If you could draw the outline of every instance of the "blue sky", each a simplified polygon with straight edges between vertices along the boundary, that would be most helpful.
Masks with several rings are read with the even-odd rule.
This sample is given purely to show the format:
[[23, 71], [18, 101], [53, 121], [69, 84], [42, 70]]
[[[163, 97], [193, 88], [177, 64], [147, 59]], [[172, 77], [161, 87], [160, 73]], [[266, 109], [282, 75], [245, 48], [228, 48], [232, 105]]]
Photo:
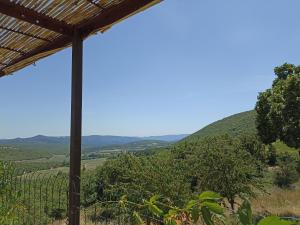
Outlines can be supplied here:
[[[249, 0], [245, 1], [237, 0], [166, 0], [161, 4], [114, 27], [106, 33], [89, 38], [84, 45], [84, 97], [83, 126], [84, 135], [100, 134], [140, 136], [185, 133], [191, 133], [214, 121], [238, 112], [253, 109], [258, 92], [268, 88], [274, 78], [273, 67], [286, 62], [300, 64], [300, 23], [299, 18], [300, 0]], [[26, 137], [38, 134], [60, 136], [69, 134], [70, 118], [70, 48], [38, 62], [36, 66], [30, 66], [8, 77], [0, 78], [0, 138]]]

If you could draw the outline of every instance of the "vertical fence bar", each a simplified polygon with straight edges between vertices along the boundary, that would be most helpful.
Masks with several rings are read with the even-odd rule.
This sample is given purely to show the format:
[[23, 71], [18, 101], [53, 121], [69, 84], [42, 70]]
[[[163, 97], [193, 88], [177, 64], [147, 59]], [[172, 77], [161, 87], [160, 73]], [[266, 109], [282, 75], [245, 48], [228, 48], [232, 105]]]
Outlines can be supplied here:
[[80, 180], [81, 158], [81, 146], [82, 124], [82, 69], [83, 47], [83, 41], [78, 31], [75, 31], [72, 42], [72, 79], [71, 114], [71, 124], [70, 147], [70, 161], [69, 194], [70, 195], [69, 202], [69, 225], [79, 225], [80, 221]]

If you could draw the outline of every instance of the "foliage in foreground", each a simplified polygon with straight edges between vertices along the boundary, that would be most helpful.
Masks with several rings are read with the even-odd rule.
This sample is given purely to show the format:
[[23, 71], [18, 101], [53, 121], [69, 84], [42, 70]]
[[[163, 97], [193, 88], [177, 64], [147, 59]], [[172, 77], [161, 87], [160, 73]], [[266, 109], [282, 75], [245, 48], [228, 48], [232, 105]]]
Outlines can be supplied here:
[[262, 225], [299, 225], [299, 223], [290, 221], [283, 220], [278, 217], [272, 216], [266, 217], [255, 223], [250, 203], [246, 198], [239, 208], [237, 212], [230, 214], [226, 213], [226, 208], [222, 206], [222, 197], [217, 193], [206, 191], [197, 196], [188, 202], [184, 207], [171, 206], [160, 202], [159, 196], [153, 196], [148, 200], [144, 200], [143, 203], [139, 204], [127, 201], [126, 196], [125, 196], [120, 200], [119, 204], [127, 213], [131, 213], [134, 219], [136, 224], [141, 225], [149, 224], [149, 221], [143, 219], [139, 212], [137, 210], [144, 208], [149, 211], [151, 215], [161, 220], [161, 223], [167, 225], [194, 225], [198, 224], [213, 225], [255, 225], [253, 224]]

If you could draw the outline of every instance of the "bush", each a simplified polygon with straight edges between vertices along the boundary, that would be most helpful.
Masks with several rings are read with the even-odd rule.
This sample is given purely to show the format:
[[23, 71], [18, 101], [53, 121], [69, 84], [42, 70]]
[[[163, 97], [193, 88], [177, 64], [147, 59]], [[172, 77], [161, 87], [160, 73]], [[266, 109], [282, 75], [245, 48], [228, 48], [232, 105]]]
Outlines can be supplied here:
[[278, 186], [282, 188], [286, 188], [292, 186], [290, 185], [298, 181], [299, 175], [297, 171], [297, 166], [296, 161], [290, 154], [286, 153], [279, 157], [279, 158], [278, 162], [279, 168], [275, 176], [275, 181], [274, 183]]
[[277, 155], [275, 147], [273, 145], [269, 145], [268, 150], [268, 157], [267, 155], [268, 165], [271, 166], [275, 166], [277, 163]]

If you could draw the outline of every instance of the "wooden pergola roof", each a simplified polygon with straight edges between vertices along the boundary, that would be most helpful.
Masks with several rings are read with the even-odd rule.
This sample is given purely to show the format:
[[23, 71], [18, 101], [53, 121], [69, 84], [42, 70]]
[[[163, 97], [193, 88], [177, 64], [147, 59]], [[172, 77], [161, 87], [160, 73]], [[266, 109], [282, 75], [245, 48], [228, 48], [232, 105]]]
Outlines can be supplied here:
[[159, 2], [161, 0], [0, 0], [0, 77], [10, 74], [29, 65], [34, 63], [38, 60], [54, 53], [71, 45], [74, 31], [78, 31], [83, 39], [97, 32], [103, 32], [116, 23]]

